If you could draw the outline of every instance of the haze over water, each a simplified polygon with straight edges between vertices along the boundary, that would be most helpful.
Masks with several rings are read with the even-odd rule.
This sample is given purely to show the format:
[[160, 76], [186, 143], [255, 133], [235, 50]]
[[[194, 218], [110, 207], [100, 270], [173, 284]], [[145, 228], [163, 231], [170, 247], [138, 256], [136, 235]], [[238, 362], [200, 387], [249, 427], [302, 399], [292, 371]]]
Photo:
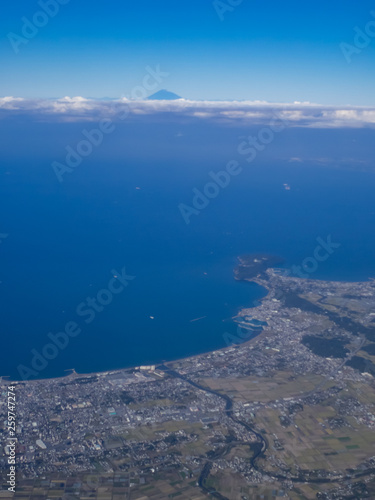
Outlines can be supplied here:
[[[283, 132], [251, 166], [237, 152], [239, 137], [257, 130], [219, 126], [201, 122], [123, 124], [89, 157], [59, 184], [51, 167], [52, 160], [62, 159], [65, 145], [77, 143], [83, 127], [82, 123], [58, 124], [34, 123], [21, 119], [15, 123], [0, 122], [0, 132], [5, 141], [2, 147], [0, 202], [4, 215], [0, 231], [9, 235], [1, 244], [0, 289], [2, 309], [3, 347], [1, 357], [1, 373], [18, 379], [17, 364], [31, 365], [31, 349], [41, 350], [48, 340], [47, 333], [62, 331], [67, 321], [77, 321], [83, 332], [40, 373], [40, 377], [62, 376], [66, 369], [73, 368], [82, 373], [158, 362], [225, 347], [224, 332], [236, 333], [236, 325], [230, 320], [240, 308], [250, 306], [264, 295], [264, 290], [254, 284], [238, 282], [232, 278], [237, 256], [251, 252], [275, 254], [286, 259], [286, 266], [297, 265], [314, 254], [317, 236], [326, 239], [329, 234], [341, 247], [311, 275], [315, 279], [360, 280], [375, 276], [375, 209], [374, 205], [375, 177], [372, 169], [373, 147], [370, 130], [331, 130], [293, 129]], [[192, 204], [193, 188], [201, 190], [210, 179], [209, 172], [222, 170], [231, 159], [239, 160], [244, 169], [198, 216], [192, 215], [190, 224], [186, 225], [178, 209], [180, 203]], [[115, 270], [120, 272], [123, 266], [136, 279], [87, 325], [76, 313], [77, 305], [107, 286]]]

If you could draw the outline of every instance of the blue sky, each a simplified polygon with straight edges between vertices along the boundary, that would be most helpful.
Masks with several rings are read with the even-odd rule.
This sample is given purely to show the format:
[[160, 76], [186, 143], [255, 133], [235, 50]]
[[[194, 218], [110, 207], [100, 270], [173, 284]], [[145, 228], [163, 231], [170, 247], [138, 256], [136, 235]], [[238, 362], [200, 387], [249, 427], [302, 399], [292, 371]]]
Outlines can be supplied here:
[[[12, 95], [29, 98], [74, 96], [95, 97], [109, 97], [130, 96], [133, 88], [141, 84], [146, 73], [145, 66], [158, 66], [170, 75], [159, 85], [190, 99], [222, 100], [233, 99], [264, 100], [275, 102], [309, 101], [330, 104], [375, 105], [375, 33], [368, 46], [352, 56], [352, 64], [348, 64], [340, 48], [342, 42], [353, 44], [356, 25], [363, 30], [368, 22], [375, 19], [369, 12], [375, 9], [375, 3], [365, 0], [358, 2], [352, 0], [267, 2], [255, 0], [246, 0], [224, 13], [221, 21], [212, 0], [169, 1], [141, 0], [129, 2], [124, 0], [102, 1], [71, 0], [59, 7], [59, 12], [52, 18], [25, 44], [19, 44], [19, 53], [15, 54], [8, 36], [10, 32], [22, 36], [23, 16], [30, 20], [42, 9], [36, 0], [19, 0], [4, 4], [0, 21], [0, 56], [2, 64], [2, 76], [0, 82], [0, 96]], [[222, 0], [227, 4], [236, 0]]]

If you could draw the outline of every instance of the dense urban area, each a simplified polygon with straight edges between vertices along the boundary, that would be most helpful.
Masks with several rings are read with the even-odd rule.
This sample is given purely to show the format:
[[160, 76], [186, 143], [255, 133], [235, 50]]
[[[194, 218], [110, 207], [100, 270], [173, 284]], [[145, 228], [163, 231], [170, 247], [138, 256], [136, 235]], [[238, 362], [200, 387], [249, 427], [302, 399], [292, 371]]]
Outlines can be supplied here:
[[[280, 269], [268, 266], [275, 263], [266, 257], [243, 257], [235, 273], [237, 279], [254, 281], [268, 290], [268, 294], [257, 307], [241, 310], [235, 320], [238, 326], [236, 335], [226, 335], [227, 348], [166, 364], [86, 375], [71, 374], [65, 378], [12, 383], [2, 379], [1, 420], [0, 430], [4, 452], [1, 463], [4, 497], [38, 499], [160, 499], [174, 498], [194, 500], [210, 497], [233, 500], [290, 498], [295, 499], [346, 499], [375, 498], [375, 382], [375, 282], [371, 280], [359, 283], [319, 281], [292, 276]], [[16, 423], [16, 493], [9, 493], [6, 475], [9, 471], [8, 459], [6, 394], [11, 383], [14, 388], [17, 402]]]

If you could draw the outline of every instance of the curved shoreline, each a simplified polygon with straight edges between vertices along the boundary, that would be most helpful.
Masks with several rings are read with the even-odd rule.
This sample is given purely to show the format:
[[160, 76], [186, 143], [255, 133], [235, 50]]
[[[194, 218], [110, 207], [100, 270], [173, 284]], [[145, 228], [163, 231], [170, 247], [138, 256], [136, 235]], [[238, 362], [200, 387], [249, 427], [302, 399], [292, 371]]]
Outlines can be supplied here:
[[[251, 254], [237, 257], [239, 264], [233, 271], [235, 280], [251, 282], [256, 284], [266, 292], [263, 296], [255, 300], [253, 304], [259, 303], [245, 308], [247, 309], [255, 309], [261, 306], [262, 302], [267, 299], [272, 290], [268, 285], [267, 278], [265, 281], [265, 271], [270, 268], [275, 269], [280, 269], [277, 265], [285, 262], [280, 257], [264, 254]], [[0, 376], [0, 383], [12, 383], [16, 384], [25, 383], [36, 383], [72, 379], [77, 378], [102, 377], [110, 374], [134, 372], [138, 368], [145, 365], [133, 365], [125, 367], [83, 373], [77, 372], [75, 368], [65, 369], [64, 372], [72, 372], [61, 375], [62, 376], [37, 378], [26, 380], [18, 380], [7, 378], [11, 376]], [[146, 366], [154, 365], [171, 364], [217, 352], [224, 351], [229, 348], [236, 348], [250, 343], [255, 339], [262, 335], [264, 331], [261, 331], [251, 338], [238, 344], [228, 345], [186, 356], [179, 357], [168, 360], [163, 359], [154, 362], [148, 362]], [[239, 309], [236, 315], [231, 318], [234, 323], [241, 323], [235, 319], [242, 317], [238, 314], [243, 310]], [[375, 279], [370, 277], [365, 281], [354, 281], [351, 283], [362, 283], [374, 280]], [[302, 281], [308, 281], [312, 278], [296, 278]], [[312, 280], [327, 282], [332, 280]], [[254, 265], [255, 260], [261, 260]], [[339, 283], [339, 280], [332, 281]]]
[[[25, 383], [36, 383], [72, 379], [82, 377], [87, 378], [96, 376], [101, 377], [109, 374], [133, 372], [140, 366], [145, 365], [132, 365], [127, 367], [110, 369], [83, 373], [78, 372], [75, 368], [69, 368], [64, 370], [64, 372], [72, 372], [60, 375], [62, 376], [36, 378], [25, 380], [19, 380], [11, 379], [10, 376], [0, 376], [0, 383], [12, 383], [16, 384]], [[255, 277], [251, 279], [238, 278], [237, 270], [243, 263], [243, 259], [250, 257], [264, 257], [275, 262], [275, 258], [279, 263], [283, 259], [267, 255], [255, 254], [237, 257], [239, 264], [233, 270], [235, 281], [249, 281], [254, 283], [267, 292], [255, 300], [253, 304], [259, 303], [248, 308], [255, 308], [260, 306], [262, 301], [267, 298], [270, 292], [264, 285], [257, 282]], [[158, 366], [166, 363], [171, 364], [195, 358], [195, 357], [225, 350], [229, 348], [236, 348], [240, 345], [244, 345], [251, 342], [256, 338], [262, 334], [261, 330], [260, 333], [238, 345], [228, 346], [228, 345], [186, 356], [179, 357], [168, 360], [165, 359], [147, 363], [147, 366], [152, 365]], [[243, 309], [238, 309], [237, 314], [230, 319], [237, 324], [238, 313]], [[269, 267], [268, 265], [265, 269]]]
[[[0, 376], [0, 384], [4, 383], [4, 382], [12, 384], [32, 383], [64, 380], [77, 378], [101, 377], [111, 374], [133, 372], [143, 365], [136, 365], [122, 368], [104, 370], [104, 371], [81, 373], [74, 368], [63, 370], [66, 371], [70, 371], [70, 373], [55, 377], [38, 378], [26, 380], [15, 380], [8, 378], [10, 376]], [[260, 336], [263, 332], [259, 332], [261, 333], [242, 343], [237, 345], [221, 347], [213, 350], [206, 351], [188, 356], [166, 360], [162, 360], [145, 366], [151, 366], [155, 365], [157, 367], [166, 364], [166, 365], [180, 362], [186, 360], [190, 360], [196, 357], [206, 355], [212, 353], [223, 351], [227, 349], [236, 348], [247, 344], [251, 342], [256, 338]], [[234, 316], [232, 319], [234, 320], [237, 316]], [[263, 300], [264, 298], [258, 300]]]
[[[260, 336], [263, 332], [261, 332], [252, 338], [237, 345], [220, 347], [216, 349], [205, 351], [199, 353], [172, 359], [170, 360], [162, 360], [148, 363], [147, 365], [133, 365], [128, 367], [109, 369], [101, 371], [96, 371], [83, 373], [77, 372], [75, 368], [66, 369], [63, 371], [67, 372], [70, 371], [71, 373], [60, 375], [62, 376], [40, 378], [36, 378], [27, 380], [14, 380], [7, 378], [10, 376], [0, 376], [0, 384], [4, 381], [11, 383], [27, 383], [49, 381], [54, 381], [63, 380], [71, 378], [82, 377], [105, 376], [109, 374], [112, 374], [124, 372], [132, 372], [141, 366], [159, 366], [163, 364], [170, 364], [192, 359], [199, 356], [203, 356], [212, 353], [223, 351], [230, 348], [236, 348], [251, 342], [256, 338]], [[233, 322], [236, 323], [235, 318], [239, 317], [237, 315], [232, 317]], [[266, 298], [266, 296], [257, 300], [261, 301]], [[259, 307], [258, 305], [253, 308]]]

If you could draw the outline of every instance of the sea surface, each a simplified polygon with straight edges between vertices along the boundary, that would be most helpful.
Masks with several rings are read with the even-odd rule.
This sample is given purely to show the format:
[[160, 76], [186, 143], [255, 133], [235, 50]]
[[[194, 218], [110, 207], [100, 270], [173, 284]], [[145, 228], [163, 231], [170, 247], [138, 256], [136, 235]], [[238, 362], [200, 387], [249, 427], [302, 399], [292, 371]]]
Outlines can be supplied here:
[[[0, 204], [2, 213], [0, 233], [9, 235], [0, 240], [0, 275], [1, 329], [0, 374], [20, 379], [19, 364], [30, 368], [34, 351], [40, 353], [50, 341], [47, 335], [63, 331], [67, 323], [73, 321], [79, 325], [81, 333], [33, 376], [39, 378], [61, 376], [71, 367], [82, 373], [149, 364], [183, 357], [225, 347], [225, 333], [235, 334], [237, 327], [231, 318], [243, 307], [250, 307], [265, 295], [265, 290], [255, 284], [235, 281], [233, 277], [237, 256], [247, 253], [266, 253], [284, 257], [286, 267], [301, 264], [304, 259], [314, 255], [318, 238], [325, 240], [331, 234], [332, 241], [340, 245], [311, 275], [312, 279], [364, 280], [375, 276], [375, 184], [372, 131], [364, 130], [290, 130], [283, 133], [251, 164], [236, 153], [240, 137], [256, 131], [204, 123], [124, 123], [59, 184], [51, 166], [52, 160], [64, 161], [64, 147], [78, 143], [87, 124], [36, 123], [23, 117], [8, 123], [1, 122]], [[234, 159], [244, 168], [197, 216], [193, 214], [187, 226], [178, 208], [179, 203], [192, 204], [193, 188], [200, 190], [211, 180], [209, 172], [223, 170], [227, 162]], [[106, 287], [114, 274], [119, 274], [123, 268], [135, 278], [98, 313], [89, 325], [77, 313], [77, 306]]]

